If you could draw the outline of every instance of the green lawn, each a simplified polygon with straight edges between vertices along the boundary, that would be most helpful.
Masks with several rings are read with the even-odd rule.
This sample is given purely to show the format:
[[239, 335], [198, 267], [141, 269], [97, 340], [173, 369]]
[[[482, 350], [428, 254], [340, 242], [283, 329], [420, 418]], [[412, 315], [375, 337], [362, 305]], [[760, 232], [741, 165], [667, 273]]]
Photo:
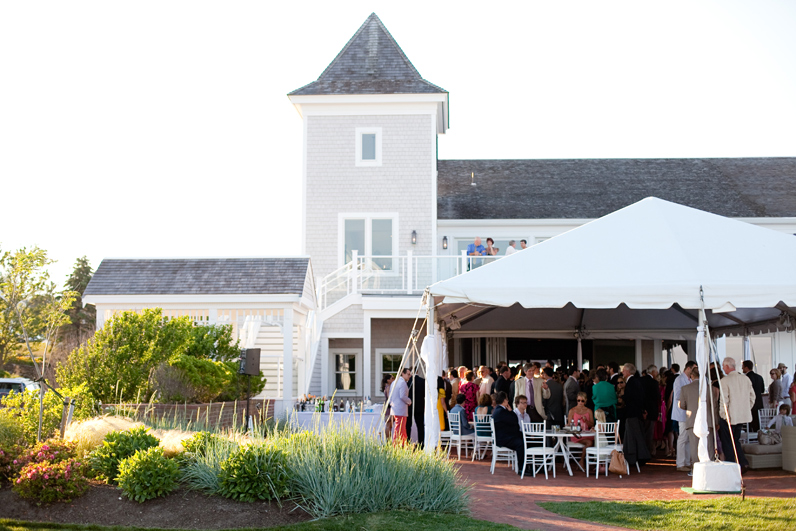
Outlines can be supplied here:
[[748, 498], [743, 502], [740, 497], [723, 497], [718, 499], [638, 502], [556, 502], [538, 503], [544, 508], [555, 513], [578, 519], [640, 530], [684, 530], [692, 531], [711, 530], [741, 531], [752, 530], [766, 530], [775, 531], [796, 530], [796, 500], [783, 498]]
[[[454, 529], [458, 531], [506, 531], [519, 529], [512, 526], [501, 524], [496, 524], [459, 515], [398, 511], [386, 513], [371, 513], [325, 519], [287, 526], [268, 528], [268, 531], [406, 531], [434, 531], [442, 529]], [[34, 523], [0, 519], [0, 531], [38, 531], [61, 530], [88, 531], [144, 531], [143, 528], [89, 526], [81, 525]], [[150, 528], [145, 531], [155, 531]]]

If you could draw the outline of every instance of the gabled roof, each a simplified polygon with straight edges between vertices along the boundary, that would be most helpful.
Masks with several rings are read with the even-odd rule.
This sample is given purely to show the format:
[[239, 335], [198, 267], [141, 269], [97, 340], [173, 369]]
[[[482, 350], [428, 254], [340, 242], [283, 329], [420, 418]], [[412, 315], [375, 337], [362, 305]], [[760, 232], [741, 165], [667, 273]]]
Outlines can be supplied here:
[[446, 93], [447, 91], [423, 79], [377, 16], [373, 12], [316, 81], [289, 93], [291, 95], [401, 94]]
[[[438, 160], [438, 219], [515, 219], [598, 218], [650, 196], [656, 197], [727, 217], [796, 217], [796, 158], [717, 158], [713, 159], [621, 159], [513, 160]], [[471, 185], [472, 172], [476, 186]]]
[[104, 259], [93, 276], [83, 296], [103, 295], [174, 295], [245, 294], [302, 294], [310, 259], [305, 258], [229, 258], [207, 259]]

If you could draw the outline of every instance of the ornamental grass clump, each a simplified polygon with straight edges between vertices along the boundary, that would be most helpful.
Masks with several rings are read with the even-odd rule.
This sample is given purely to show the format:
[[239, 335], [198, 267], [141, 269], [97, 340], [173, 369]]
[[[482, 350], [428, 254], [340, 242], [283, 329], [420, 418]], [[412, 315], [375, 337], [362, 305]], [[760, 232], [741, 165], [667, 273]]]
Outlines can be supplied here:
[[199, 432], [194, 437], [183, 442], [185, 451], [176, 458], [181, 467], [181, 483], [190, 490], [196, 490], [209, 494], [219, 494], [219, 476], [221, 472], [221, 466], [233, 453], [237, 451], [240, 445], [235, 441], [222, 436], [205, 432]]
[[147, 449], [138, 450], [134, 455], [119, 462], [117, 482], [124, 495], [130, 499], [141, 503], [147, 500], [165, 496], [173, 491], [176, 487], [179, 474], [178, 463], [164, 456], [164, 450], [159, 447], [151, 447]]
[[288, 472], [286, 466], [286, 460], [282, 451], [272, 445], [262, 444], [243, 446], [229, 456], [221, 465], [221, 470], [218, 476], [219, 485], [218, 492], [221, 496], [241, 501], [252, 502], [258, 500], [278, 500], [286, 497], [290, 494]]
[[390, 511], [399, 509], [436, 512], [467, 513], [468, 487], [460, 481], [454, 464], [439, 453], [427, 454], [411, 445], [396, 445], [382, 442], [362, 432], [356, 426], [343, 424], [327, 428], [320, 433], [305, 432], [286, 436], [275, 436], [274, 444], [284, 451], [291, 478], [291, 490], [300, 506], [317, 518], [356, 513]]
[[92, 452], [89, 457], [89, 464], [99, 478], [109, 482], [116, 480], [119, 472], [119, 462], [133, 455], [139, 450], [145, 450], [159, 445], [158, 439], [147, 432], [148, 428], [140, 426], [129, 430], [120, 432], [111, 432], [106, 435], [102, 445]]

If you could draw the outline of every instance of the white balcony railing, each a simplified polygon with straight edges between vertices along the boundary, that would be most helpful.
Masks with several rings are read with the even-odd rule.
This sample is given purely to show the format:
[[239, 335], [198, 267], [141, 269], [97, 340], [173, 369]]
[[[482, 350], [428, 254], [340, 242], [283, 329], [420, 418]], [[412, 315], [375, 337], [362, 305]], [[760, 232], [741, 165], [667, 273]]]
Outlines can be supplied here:
[[454, 255], [422, 256], [413, 254], [410, 250], [406, 255], [383, 256], [361, 256], [354, 250], [351, 261], [323, 278], [318, 285], [318, 302], [322, 310], [350, 295], [358, 293], [369, 294], [396, 294], [419, 295], [430, 285], [438, 281], [449, 279], [500, 257], [468, 257], [464, 251], [460, 256]]

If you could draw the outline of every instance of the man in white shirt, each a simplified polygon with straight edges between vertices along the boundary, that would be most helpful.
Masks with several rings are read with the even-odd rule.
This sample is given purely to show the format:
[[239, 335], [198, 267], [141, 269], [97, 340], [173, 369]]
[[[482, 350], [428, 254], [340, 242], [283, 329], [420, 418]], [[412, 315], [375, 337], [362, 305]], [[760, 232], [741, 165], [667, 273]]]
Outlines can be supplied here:
[[781, 396], [779, 400], [781, 404], [786, 404], [792, 406], [790, 398], [789, 393], [790, 388], [793, 383], [793, 375], [787, 373], [788, 367], [783, 363], [781, 363], [777, 366], [781, 373], [780, 385], [781, 385]]
[[521, 249], [522, 250], [523, 250], [527, 248], [527, 241], [523, 239], [520, 241]]
[[688, 360], [683, 371], [676, 379], [674, 383], [672, 395], [672, 420], [678, 422], [678, 432], [676, 461], [677, 471], [691, 472], [690, 445], [687, 424], [688, 415], [686, 410], [682, 409], [679, 404], [682, 390], [683, 387], [691, 383], [690, 375], [696, 362]]
[[510, 240], [508, 246], [506, 250], [505, 255], [508, 256], [517, 252], [515, 240]]
[[494, 383], [494, 379], [490, 376], [490, 372], [488, 368], [484, 366], [480, 366], [479, 370], [479, 374], [481, 381], [479, 388], [479, 396], [486, 394], [489, 395], [492, 391], [492, 384]]
[[522, 395], [518, 395], [515, 399], [515, 409], [514, 411], [518, 418], [519, 423], [522, 429], [522, 423], [530, 423], [531, 421], [530, 415], [527, 412], [527, 400], [526, 396]]

